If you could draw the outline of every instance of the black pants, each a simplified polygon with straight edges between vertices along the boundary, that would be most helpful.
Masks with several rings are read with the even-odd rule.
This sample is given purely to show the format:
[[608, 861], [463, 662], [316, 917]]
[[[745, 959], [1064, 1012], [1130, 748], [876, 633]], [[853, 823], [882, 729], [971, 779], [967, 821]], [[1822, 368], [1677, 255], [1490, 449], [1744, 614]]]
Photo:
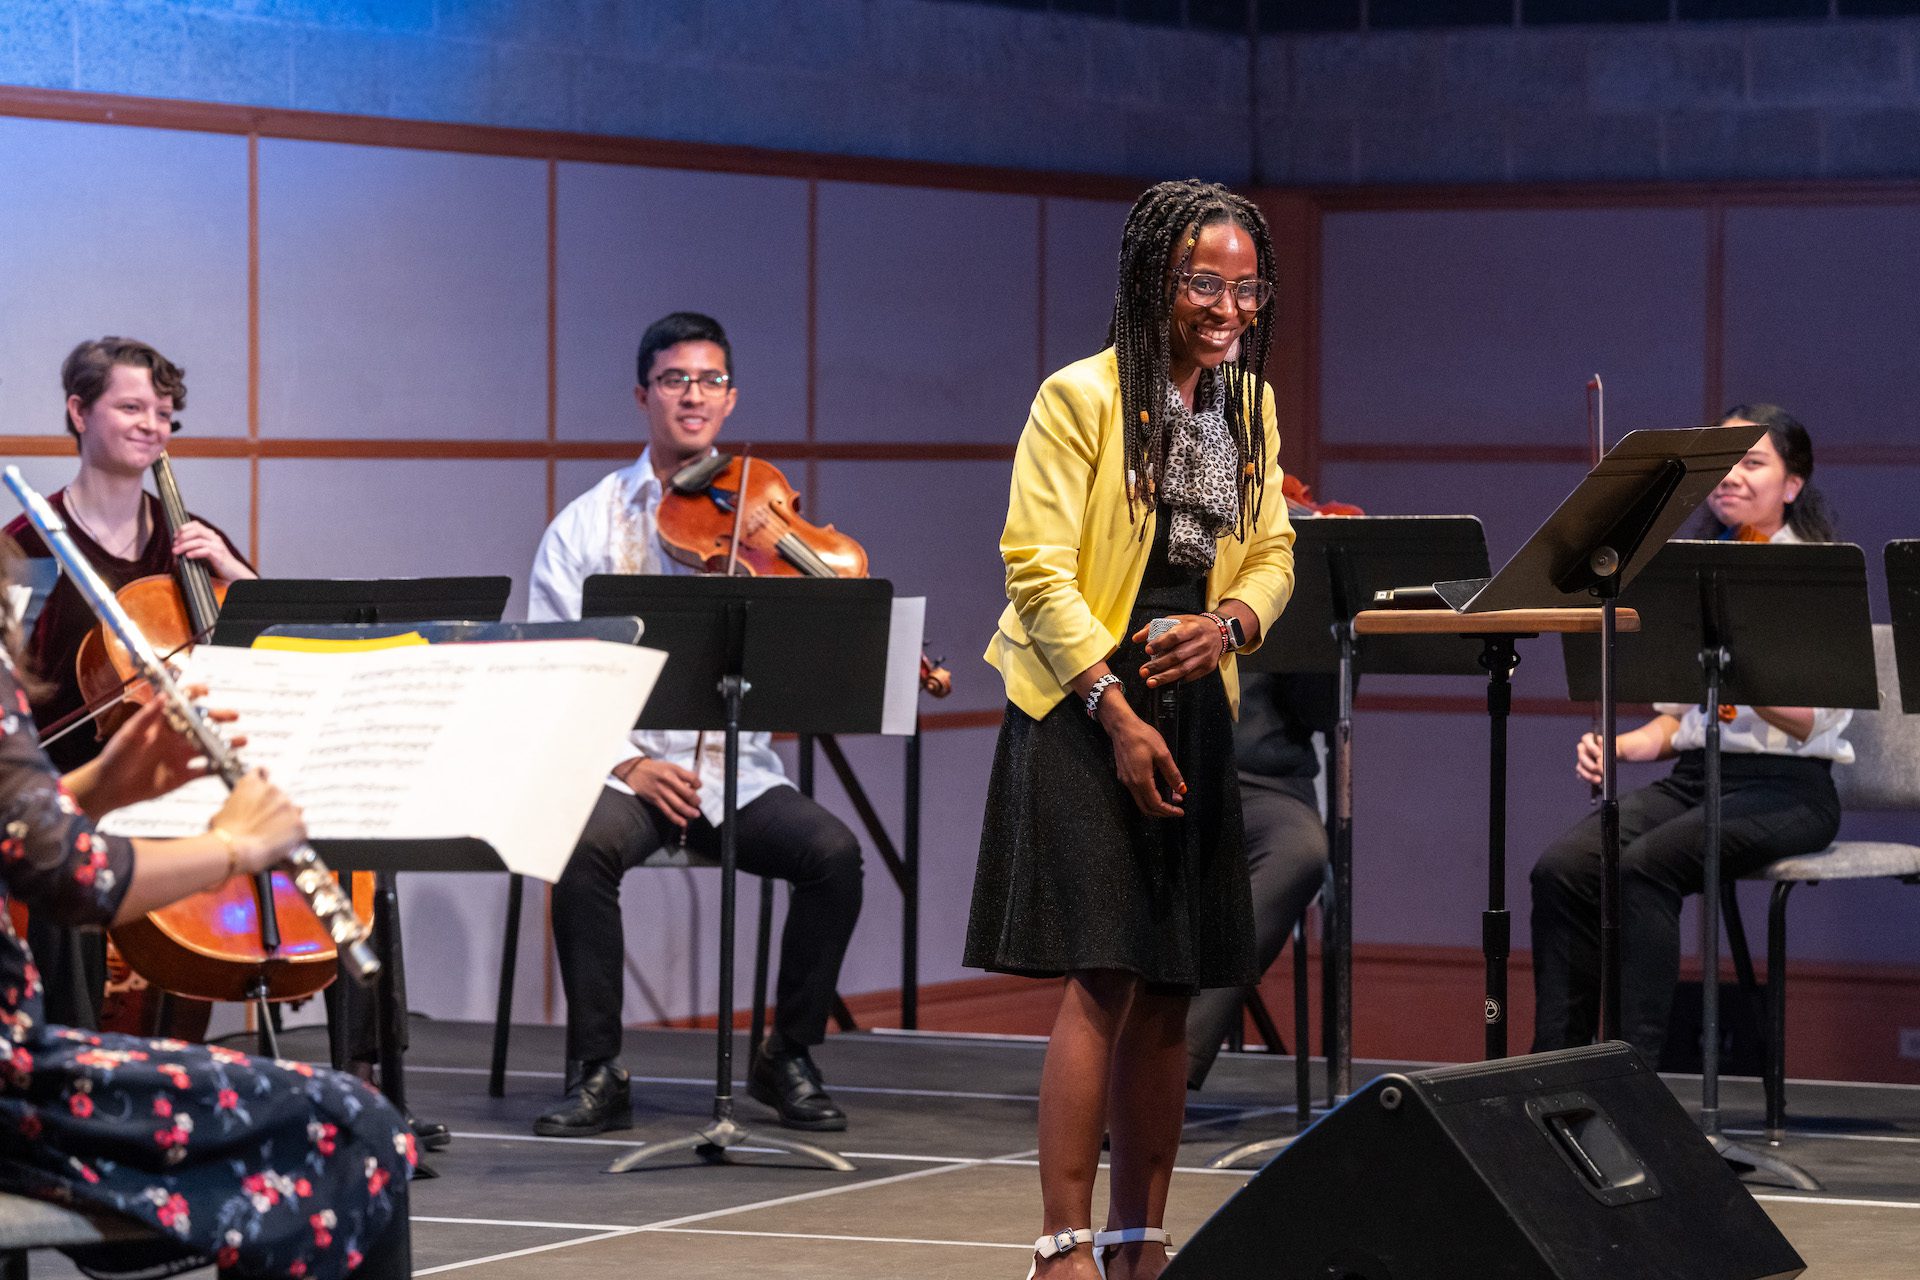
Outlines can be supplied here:
[[[1294, 926], [1322, 886], [1328, 855], [1327, 829], [1318, 810], [1295, 795], [1243, 775], [1240, 790], [1254, 917], [1258, 969], [1263, 975], [1284, 948]], [[1243, 1011], [1246, 988], [1228, 987], [1204, 989], [1192, 999], [1187, 1026], [1189, 1088], [1201, 1087], [1229, 1031]]]
[[[1701, 891], [1704, 853], [1704, 753], [1683, 752], [1671, 776], [1623, 797], [1620, 802], [1621, 874], [1622, 1035], [1651, 1062], [1657, 1062], [1664, 1043], [1680, 956], [1679, 922], [1683, 897]], [[1590, 1043], [1595, 1039], [1600, 1010], [1599, 967], [1600, 824], [1595, 811], [1549, 846], [1531, 874], [1535, 1006], [1535, 1053]], [[1827, 761], [1754, 754], [1722, 754], [1722, 878], [1728, 881], [1782, 857], [1819, 851], [1830, 844], [1839, 826], [1840, 808]]]
[[[861, 907], [862, 873], [860, 846], [844, 824], [818, 804], [783, 785], [767, 792], [737, 812], [738, 866], [744, 872], [787, 880], [793, 889], [781, 945], [774, 1030], [783, 1040], [800, 1047], [823, 1041], [841, 964]], [[552, 895], [553, 930], [568, 1007], [567, 1057], [587, 1063], [613, 1057], [620, 1050], [624, 948], [619, 893], [622, 877], [656, 851], [678, 830], [658, 809], [627, 793], [605, 788]], [[719, 831], [702, 818], [689, 827], [688, 847], [706, 854], [718, 854]]]

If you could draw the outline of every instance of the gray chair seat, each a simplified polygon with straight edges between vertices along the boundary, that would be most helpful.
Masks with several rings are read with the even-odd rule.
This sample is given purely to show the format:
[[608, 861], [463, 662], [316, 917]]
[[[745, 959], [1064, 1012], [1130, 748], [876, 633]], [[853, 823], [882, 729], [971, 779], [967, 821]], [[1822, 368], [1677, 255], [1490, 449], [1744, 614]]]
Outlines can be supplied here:
[[117, 1215], [69, 1208], [29, 1197], [0, 1193], [0, 1252], [13, 1253], [38, 1248], [83, 1246], [151, 1238], [153, 1233], [140, 1225]]
[[[1786, 915], [1788, 900], [1797, 886], [1829, 881], [1891, 880], [1920, 885], [1920, 846], [1894, 842], [1840, 840], [1819, 853], [1782, 858], [1740, 878], [1771, 883], [1768, 925], [1767, 1055], [1765, 1069], [1767, 1135], [1776, 1144], [1785, 1137]], [[1881, 709], [1856, 711], [1845, 735], [1857, 753], [1855, 763], [1834, 768], [1834, 782], [1844, 812], [1920, 812], [1920, 715], [1907, 715], [1900, 702], [1897, 663], [1891, 628], [1883, 624], [1872, 627]], [[1731, 880], [1721, 884], [1724, 912], [1742, 985], [1757, 999], [1757, 984]]]
[[1819, 853], [1783, 858], [1756, 870], [1743, 878], [1753, 880], [1806, 882], [1920, 876], [1920, 846], [1872, 841], [1839, 841]]

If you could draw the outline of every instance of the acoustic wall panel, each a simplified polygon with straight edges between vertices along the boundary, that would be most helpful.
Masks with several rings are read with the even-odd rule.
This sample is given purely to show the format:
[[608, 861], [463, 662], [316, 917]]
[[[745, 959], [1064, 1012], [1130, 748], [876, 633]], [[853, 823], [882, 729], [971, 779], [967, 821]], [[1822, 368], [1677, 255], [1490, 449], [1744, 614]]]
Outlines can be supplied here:
[[247, 313], [246, 140], [227, 136], [0, 117], [0, 361], [0, 434], [55, 434], [62, 432], [61, 361], [77, 342], [113, 333], [149, 341], [188, 371], [189, 403], [186, 415], [196, 436], [246, 435]]
[[1121, 233], [1130, 207], [1126, 202], [1047, 198], [1046, 203], [1045, 323], [1041, 364], [1047, 372], [1103, 349], [1112, 310]]
[[458, 440], [544, 439], [546, 432], [546, 169], [541, 162], [523, 159], [269, 139], [260, 142], [261, 376], [262, 434], [268, 437], [419, 438]]
[[1323, 220], [1322, 425], [1326, 442], [1460, 443], [1479, 442], [1585, 445], [1582, 384], [1597, 371], [1606, 383], [1609, 430], [1694, 425], [1702, 414], [1707, 215], [1690, 209], [1541, 210], [1334, 213]]
[[1024, 423], [1036, 383], [1039, 294], [1036, 197], [825, 182], [818, 188], [816, 435], [822, 441], [1013, 441]]
[[670, 311], [701, 311], [721, 321], [733, 347], [740, 400], [726, 430], [735, 439], [796, 440], [806, 436], [808, 189], [803, 180], [572, 163], [557, 167], [557, 319], [558, 435], [564, 439], [626, 440], [635, 432], [635, 355], [644, 328]]
[[1001, 462], [828, 463], [817, 465], [818, 487], [804, 507], [816, 521], [829, 520], [865, 546], [872, 575], [892, 580], [897, 594], [927, 597], [926, 643], [932, 656], [945, 658], [956, 679], [954, 693], [943, 703], [925, 705], [937, 710], [998, 709], [1006, 702], [998, 675], [981, 659], [1006, 600], [998, 541], [1006, 510], [1010, 464]]
[[1726, 217], [1726, 330], [1723, 381], [1727, 402], [1768, 401], [1783, 405], [1807, 425], [1818, 447], [1823, 443], [1911, 445], [1915, 437], [1915, 406], [1920, 403], [1920, 372], [1913, 355], [1920, 346], [1920, 316], [1914, 305], [1920, 293], [1920, 206], [1811, 206], [1731, 208]]
[[525, 584], [544, 519], [544, 468], [535, 461], [431, 460], [383, 461], [276, 459], [262, 463], [260, 494], [261, 565], [276, 577], [393, 577], [506, 574], [516, 583], [505, 614], [509, 620], [525, 617]]
[[[1487, 753], [1485, 717], [1372, 711], [1359, 715], [1354, 735], [1355, 938], [1362, 943], [1411, 943], [1478, 948], [1487, 892]], [[1506, 887], [1517, 949], [1528, 949], [1530, 902], [1528, 875], [1549, 841], [1589, 813], [1588, 788], [1573, 772], [1575, 740], [1590, 727], [1584, 716], [1513, 716], [1508, 739], [1511, 756]], [[1622, 768], [1621, 788], [1646, 785], [1670, 766]], [[1474, 1018], [1477, 1006], [1459, 1008], [1459, 1017]]]

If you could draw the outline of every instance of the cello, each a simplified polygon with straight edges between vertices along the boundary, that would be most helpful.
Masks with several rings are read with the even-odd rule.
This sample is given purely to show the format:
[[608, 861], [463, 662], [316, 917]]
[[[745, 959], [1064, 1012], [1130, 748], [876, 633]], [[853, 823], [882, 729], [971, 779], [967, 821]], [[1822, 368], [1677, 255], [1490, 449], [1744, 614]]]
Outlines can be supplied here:
[[[109, 930], [110, 938], [134, 973], [172, 994], [210, 1001], [296, 1000], [313, 995], [334, 980], [338, 952], [330, 934], [285, 872], [238, 877]], [[210, 634], [226, 584], [213, 581], [204, 562], [177, 556], [172, 577], [159, 575], [134, 581], [115, 594], [150, 643], [164, 651], [188, 645]], [[90, 704], [125, 693], [127, 702], [154, 697], [133, 655], [104, 623], [88, 636], [77, 657], [81, 684]], [[176, 533], [189, 518], [167, 456], [163, 453], [151, 466], [169, 533]]]

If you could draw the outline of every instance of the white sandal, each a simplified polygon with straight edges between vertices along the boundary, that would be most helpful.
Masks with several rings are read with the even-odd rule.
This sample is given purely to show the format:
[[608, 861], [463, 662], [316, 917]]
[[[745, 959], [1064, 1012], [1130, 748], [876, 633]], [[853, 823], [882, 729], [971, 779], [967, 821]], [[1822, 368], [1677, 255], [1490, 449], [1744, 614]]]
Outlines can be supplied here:
[[1081, 1245], [1095, 1246], [1094, 1258], [1096, 1266], [1104, 1277], [1104, 1270], [1101, 1266], [1098, 1245], [1099, 1237], [1091, 1229], [1061, 1230], [1041, 1237], [1035, 1242], [1033, 1250], [1035, 1259], [1029, 1270], [1026, 1280], [1034, 1280], [1039, 1262], [1071, 1251]]
[[1096, 1232], [1093, 1240], [1096, 1264], [1105, 1277], [1106, 1251], [1128, 1243], [1153, 1242], [1161, 1244], [1170, 1249], [1173, 1242], [1169, 1231], [1159, 1227], [1136, 1227]]

